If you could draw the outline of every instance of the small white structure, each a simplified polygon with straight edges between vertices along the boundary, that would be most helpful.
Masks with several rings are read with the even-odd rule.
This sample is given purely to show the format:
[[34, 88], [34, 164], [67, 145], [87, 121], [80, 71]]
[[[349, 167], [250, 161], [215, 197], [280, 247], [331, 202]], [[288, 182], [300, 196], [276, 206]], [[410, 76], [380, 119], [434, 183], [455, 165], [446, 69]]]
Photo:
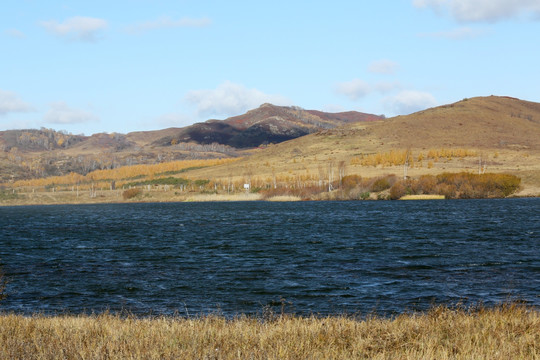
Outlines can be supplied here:
[[247, 192], [250, 188], [250, 184], [249, 183], [245, 183], [244, 186], [244, 188]]

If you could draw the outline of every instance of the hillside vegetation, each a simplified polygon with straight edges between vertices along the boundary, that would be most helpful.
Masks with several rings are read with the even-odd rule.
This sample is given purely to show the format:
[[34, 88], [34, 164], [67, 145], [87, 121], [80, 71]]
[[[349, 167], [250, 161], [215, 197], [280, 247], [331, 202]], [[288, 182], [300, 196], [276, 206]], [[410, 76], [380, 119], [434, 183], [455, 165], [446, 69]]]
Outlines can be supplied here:
[[540, 195], [540, 104], [511, 98], [491, 96], [467, 99], [456, 103], [430, 109], [406, 116], [401, 116], [377, 121], [351, 124], [340, 128], [325, 130], [293, 140], [271, 146], [230, 165], [227, 169], [209, 168], [191, 172], [192, 176], [208, 178], [224, 178], [233, 174], [239, 179], [257, 178], [262, 181], [269, 178], [298, 179], [309, 178], [315, 181], [325, 181], [338, 178], [340, 173], [372, 178], [393, 174], [399, 177], [405, 176], [415, 178], [424, 175], [437, 175], [445, 172], [496, 173], [509, 173], [522, 178], [523, 195]]
[[181, 160], [214, 159], [242, 156], [241, 151], [247, 149], [292, 139], [323, 129], [329, 129], [350, 123], [377, 120], [380, 116], [356, 112], [328, 113], [304, 109], [297, 107], [282, 107], [269, 104], [265, 104], [242, 115], [223, 120], [210, 120], [181, 128], [170, 128], [161, 130], [136, 132], [126, 134], [114, 133], [110, 134], [100, 133], [89, 136], [75, 135], [62, 131], [58, 132], [51, 129], [29, 129], [0, 131], [0, 182], [12, 180], [29, 179], [50, 176], [61, 176], [73, 172], [83, 175], [96, 170], [111, 169], [121, 166], [144, 164], [151, 164]]
[[[3, 189], [12, 191], [4, 194], [4, 198], [16, 196], [20, 193], [46, 191], [74, 191], [76, 184], [80, 189], [101, 190], [129, 187], [143, 187], [145, 191], [174, 191], [179, 197], [168, 196], [172, 200], [183, 200], [182, 193], [193, 192], [227, 196], [249, 192], [258, 194], [260, 198], [335, 199], [396, 198], [400, 195], [419, 195], [431, 193], [451, 198], [501, 197], [517, 193], [523, 196], [540, 196], [540, 104], [504, 97], [491, 97], [465, 99], [457, 103], [430, 109], [406, 116], [371, 121], [355, 122], [349, 113], [338, 114], [346, 125], [337, 128], [320, 130], [315, 133], [280, 143], [243, 151], [235, 154], [235, 160], [204, 160], [198, 165], [195, 160], [171, 161], [172, 155], [154, 159], [154, 165], [121, 165], [115, 161], [102, 168], [68, 172], [61, 176], [22, 181], [4, 175]], [[240, 128], [248, 129], [266, 119], [275, 111], [279, 114], [311, 113], [305, 110], [264, 105], [257, 109], [226, 121]], [[346, 189], [343, 182], [348, 175], [360, 179], [353, 189]], [[225, 150], [224, 145], [212, 144], [198, 145], [217, 152]], [[372, 186], [385, 178], [389, 185], [385, 188]], [[447, 178], [454, 177], [450, 184], [440, 180], [444, 173]], [[187, 147], [188, 143], [180, 142], [169, 147]], [[150, 200], [159, 200], [146, 193], [136, 198], [147, 196]], [[437, 183], [429, 190], [424, 186], [431, 182]], [[162, 139], [157, 136], [147, 138], [143, 141]], [[43, 198], [51, 198], [51, 194], [45, 194]], [[16, 156], [10, 151], [8, 158]], [[141, 142], [142, 133], [136, 136]]]

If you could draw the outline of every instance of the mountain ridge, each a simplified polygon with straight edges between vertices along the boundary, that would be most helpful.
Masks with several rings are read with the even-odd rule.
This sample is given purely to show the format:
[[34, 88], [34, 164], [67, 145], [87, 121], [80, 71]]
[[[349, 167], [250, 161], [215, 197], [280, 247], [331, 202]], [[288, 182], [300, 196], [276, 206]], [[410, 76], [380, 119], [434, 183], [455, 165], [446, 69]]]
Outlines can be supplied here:
[[299, 107], [285, 107], [265, 103], [255, 109], [250, 110], [244, 114], [221, 120], [212, 119], [180, 129], [176, 134], [167, 136], [157, 140], [152, 144], [163, 146], [174, 143], [195, 141], [200, 144], [209, 144], [213, 142], [238, 148], [251, 148], [270, 143], [277, 143], [297, 138], [324, 129], [329, 129], [341, 126], [349, 123], [371, 121], [381, 119], [380, 116], [358, 112], [330, 113], [313, 110], [305, 110]]
[[0, 182], [10, 179], [62, 175], [70, 172], [85, 173], [93, 170], [128, 165], [144, 164], [174, 160], [218, 158], [239, 156], [241, 151], [273, 143], [278, 143], [316, 132], [321, 129], [329, 129], [358, 121], [371, 121], [381, 118], [375, 115], [356, 112], [336, 113], [328, 113], [312, 110], [305, 110], [299, 107], [285, 107], [268, 104], [262, 105], [243, 114], [223, 120], [212, 119], [184, 127], [178, 128], [173, 127], [154, 131], [138, 131], [125, 134], [117, 133], [98, 133], [87, 136], [77, 135], [45, 128], [0, 131]]

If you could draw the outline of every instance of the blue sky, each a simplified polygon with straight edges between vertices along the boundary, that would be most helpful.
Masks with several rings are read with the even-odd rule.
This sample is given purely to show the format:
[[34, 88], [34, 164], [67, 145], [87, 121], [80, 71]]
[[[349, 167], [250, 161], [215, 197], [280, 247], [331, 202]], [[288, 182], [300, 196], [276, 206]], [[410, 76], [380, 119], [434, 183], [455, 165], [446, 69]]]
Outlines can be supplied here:
[[407, 113], [476, 96], [506, 95], [540, 103], [540, 0], [405, 0], [383, 1], [221, 1], [159, 0], [73, 1], [3, 0], [0, 16], [0, 130], [45, 127], [74, 133], [121, 132], [179, 127], [212, 118], [221, 119], [240, 114], [265, 102], [333, 112], [355, 110], [389, 116]]

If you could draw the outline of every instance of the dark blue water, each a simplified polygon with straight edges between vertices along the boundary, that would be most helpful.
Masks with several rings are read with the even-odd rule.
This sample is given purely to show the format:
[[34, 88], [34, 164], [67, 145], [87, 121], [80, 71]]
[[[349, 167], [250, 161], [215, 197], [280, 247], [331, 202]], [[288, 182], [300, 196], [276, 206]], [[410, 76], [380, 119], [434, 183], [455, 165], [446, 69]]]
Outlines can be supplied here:
[[505, 200], [414, 201], [410, 202], [194, 203], [16, 207], [0, 208], [0, 260], [9, 279], [8, 296], [0, 305], [5, 310], [23, 313], [92, 312], [128, 310], [137, 314], [204, 314], [220, 312], [226, 315], [259, 314], [266, 308], [279, 309], [283, 303], [286, 312], [301, 314], [367, 313], [373, 311], [388, 313], [427, 309], [434, 304], [493, 304], [519, 299], [535, 306], [540, 306], [540, 198]]

